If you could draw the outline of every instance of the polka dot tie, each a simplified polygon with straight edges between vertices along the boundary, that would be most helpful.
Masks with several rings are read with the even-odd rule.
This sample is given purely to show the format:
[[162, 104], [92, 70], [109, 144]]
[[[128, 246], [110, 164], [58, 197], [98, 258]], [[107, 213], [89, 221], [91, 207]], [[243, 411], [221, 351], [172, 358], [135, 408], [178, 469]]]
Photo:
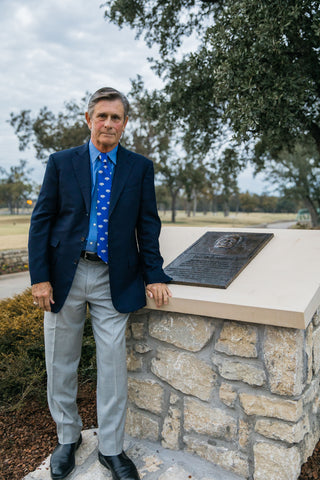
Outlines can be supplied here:
[[108, 232], [109, 210], [112, 181], [113, 165], [106, 154], [102, 153], [99, 157], [101, 164], [98, 169], [97, 178], [97, 254], [106, 264], [108, 261]]

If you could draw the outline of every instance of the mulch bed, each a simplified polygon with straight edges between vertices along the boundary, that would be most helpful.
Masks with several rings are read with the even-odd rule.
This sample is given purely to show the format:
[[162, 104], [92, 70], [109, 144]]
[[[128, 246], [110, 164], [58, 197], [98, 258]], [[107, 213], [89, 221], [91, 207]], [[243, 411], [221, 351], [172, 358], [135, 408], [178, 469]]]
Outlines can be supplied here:
[[[6, 413], [0, 414], [0, 480], [20, 480], [30, 472], [36, 469], [41, 463], [52, 451], [56, 445], [57, 441], [55, 425], [51, 418], [48, 408], [35, 400], [26, 404], [20, 412]], [[78, 402], [79, 412], [83, 421], [84, 429], [88, 429], [97, 427], [95, 391], [91, 385], [88, 384], [80, 387], [79, 391]]]
[[[20, 480], [30, 472], [36, 469], [51, 452], [57, 443], [55, 426], [52, 420], [47, 406], [39, 405], [38, 401], [33, 401], [24, 406], [22, 412], [0, 414], [0, 480]], [[83, 421], [84, 429], [89, 429], [97, 426], [96, 414], [95, 391], [91, 384], [81, 386], [79, 393], [78, 400], [79, 412]], [[315, 449], [314, 453], [302, 467], [301, 474], [299, 480], [320, 480], [320, 441]]]

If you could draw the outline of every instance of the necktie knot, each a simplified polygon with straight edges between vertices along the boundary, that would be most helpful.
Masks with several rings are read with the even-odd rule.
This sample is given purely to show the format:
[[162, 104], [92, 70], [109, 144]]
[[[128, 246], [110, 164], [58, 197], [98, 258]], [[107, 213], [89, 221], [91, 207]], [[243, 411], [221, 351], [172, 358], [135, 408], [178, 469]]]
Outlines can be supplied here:
[[108, 162], [109, 158], [107, 154], [105, 153], [100, 153], [98, 157], [100, 161], [104, 164], [106, 164]]

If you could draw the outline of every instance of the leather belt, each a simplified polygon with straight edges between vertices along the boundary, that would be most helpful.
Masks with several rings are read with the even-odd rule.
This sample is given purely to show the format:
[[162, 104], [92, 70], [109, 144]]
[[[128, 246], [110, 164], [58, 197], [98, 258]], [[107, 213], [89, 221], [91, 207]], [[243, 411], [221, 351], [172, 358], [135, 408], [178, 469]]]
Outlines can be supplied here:
[[96, 262], [103, 262], [103, 261], [97, 254], [97, 253], [85, 251], [82, 251], [80, 256], [84, 259], [89, 261]]

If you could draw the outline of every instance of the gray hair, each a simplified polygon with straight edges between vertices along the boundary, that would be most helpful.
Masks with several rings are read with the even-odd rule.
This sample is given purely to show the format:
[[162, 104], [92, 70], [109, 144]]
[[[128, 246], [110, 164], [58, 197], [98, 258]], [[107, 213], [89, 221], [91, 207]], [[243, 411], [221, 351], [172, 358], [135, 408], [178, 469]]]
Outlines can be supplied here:
[[114, 100], [118, 99], [122, 102], [124, 109], [124, 120], [128, 116], [129, 110], [129, 104], [128, 100], [124, 94], [113, 88], [109, 87], [104, 87], [99, 89], [94, 93], [90, 96], [88, 103], [88, 113], [91, 119], [96, 104], [102, 100]]

